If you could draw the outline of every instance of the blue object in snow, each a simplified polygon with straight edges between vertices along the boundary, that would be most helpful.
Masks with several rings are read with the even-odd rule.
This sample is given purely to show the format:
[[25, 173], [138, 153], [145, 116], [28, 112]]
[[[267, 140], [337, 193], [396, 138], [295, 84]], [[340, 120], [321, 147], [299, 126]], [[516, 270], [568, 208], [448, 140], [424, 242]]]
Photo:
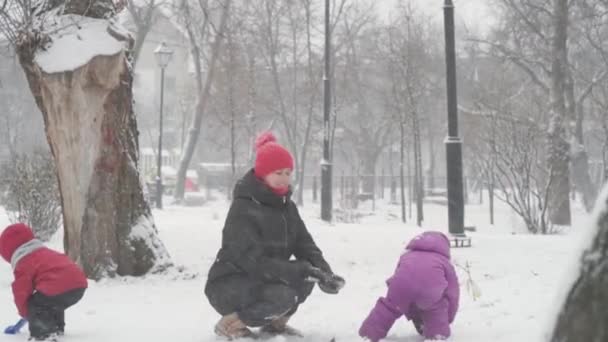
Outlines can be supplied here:
[[5, 334], [14, 335], [18, 333], [21, 329], [27, 322], [27, 320], [22, 318], [14, 325], [10, 326], [7, 327], [4, 331]]

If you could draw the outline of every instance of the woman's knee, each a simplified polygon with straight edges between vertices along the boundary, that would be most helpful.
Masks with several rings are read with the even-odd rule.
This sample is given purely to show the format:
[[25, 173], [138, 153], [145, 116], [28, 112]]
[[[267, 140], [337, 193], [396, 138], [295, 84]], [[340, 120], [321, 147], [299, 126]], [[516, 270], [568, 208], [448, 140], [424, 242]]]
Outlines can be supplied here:
[[289, 286], [281, 284], [266, 284], [261, 290], [261, 297], [268, 301], [278, 302], [283, 303], [287, 305], [294, 305], [297, 303], [298, 295], [298, 291], [295, 289]]

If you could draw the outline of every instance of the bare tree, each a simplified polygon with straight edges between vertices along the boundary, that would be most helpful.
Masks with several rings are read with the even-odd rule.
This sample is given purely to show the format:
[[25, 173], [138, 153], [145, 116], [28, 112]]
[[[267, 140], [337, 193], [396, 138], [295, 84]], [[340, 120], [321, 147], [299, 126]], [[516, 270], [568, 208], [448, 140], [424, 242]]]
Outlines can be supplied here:
[[38, 150], [31, 154], [20, 153], [11, 155], [10, 159], [0, 166], [0, 189], [7, 189], [7, 199], [4, 206], [12, 222], [25, 222], [32, 228], [37, 238], [47, 242], [61, 225], [61, 205], [54, 162], [48, 150]]
[[372, 18], [361, 16], [355, 11], [343, 16], [342, 25], [344, 32], [343, 70], [343, 78], [337, 78], [336, 91], [346, 103], [338, 122], [339, 127], [344, 131], [342, 141], [352, 155], [348, 159], [353, 163], [359, 164], [355, 167], [361, 171], [362, 181], [362, 190], [367, 197], [373, 196], [376, 173], [376, 166], [382, 151], [389, 145], [392, 139], [392, 133], [397, 128], [392, 125], [392, 115], [381, 110], [385, 84], [382, 80], [387, 74], [385, 66], [387, 58], [380, 52], [384, 37], [382, 30], [376, 28]]
[[[476, 126], [481, 139], [480, 143], [474, 145], [473, 150], [477, 155], [476, 162], [477, 168], [483, 172], [492, 175], [494, 184], [497, 188], [496, 196], [510, 207], [524, 222], [529, 232], [546, 234], [552, 232], [552, 227], [547, 216], [548, 207], [551, 194], [550, 187], [555, 178], [554, 172], [545, 168], [539, 158], [543, 153], [541, 145], [543, 135], [541, 129], [533, 122], [525, 120], [519, 120], [510, 113], [506, 112], [491, 112], [479, 117]], [[472, 112], [470, 115], [480, 115]]]
[[597, 108], [595, 117], [593, 118], [595, 122], [597, 122], [599, 127], [601, 127], [601, 138], [599, 139], [601, 142], [601, 151], [600, 149], [602, 164], [603, 180], [601, 181], [605, 182], [608, 176], [608, 87], [602, 86], [594, 90], [591, 99], [593, 107]]
[[135, 31], [134, 44], [132, 50], [132, 67], [135, 69], [143, 44], [155, 21], [158, 10], [159, 2], [156, 0], [126, 0], [126, 8], [128, 11], [135, 27]]
[[231, 187], [236, 180], [236, 123], [237, 117], [236, 112], [237, 110], [235, 100], [235, 80], [236, 56], [235, 46], [233, 40], [233, 30], [228, 23], [227, 25], [228, 29], [226, 30], [227, 34], [228, 66], [226, 70], [227, 79], [227, 103], [230, 116], [230, 150], [231, 172]]
[[547, 135], [547, 127], [543, 119], [545, 115], [545, 101], [542, 96], [543, 92], [536, 87], [530, 89], [528, 76], [523, 74], [517, 66], [496, 57], [471, 52], [463, 64], [465, 68], [470, 64], [475, 67], [463, 76], [463, 82], [471, 92], [469, 101], [473, 104], [474, 109], [461, 106], [463, 134], [467, 137], [466, 150], [470, 167], [477, 181], [487, 186], [490, 197], [490, 219], [493, 224], [493, 195], [508, 205], [523, 221], [531, 233], [551, 233], [553, 227], [547, 218], [548, 202], [551, 182], [555, 181], [555, 174], [541, 162], [546, 154], [546, 145], [542, 143]]
[[[413, 181], [412, 198], [416, 200], [416, 223], [421, 226], [424, 219], [423, 208], [424, 187], [422, 151], [422, 122], [421, 117], [426, 117], [428, 127], [434, 114], [430, 113], [433, 107], [430, 99], [434, 86], [432, 79], [434, 74], [433, 67], [434, 54], [432, 40], [432, 31], [423, 23], [427, 22], [424, 17], [412, 10], [411, 6], [401, 6], [399, 10], [400, 14], [387, 30], [388, 40], [385, 54], [391, 57], [389, 62], [393, 65], [390, 77], [394, 81], [393, 90], [394, 95], [390, 102], [395, 104], [410, 123], [409, 127], [411, 131], [410, 138], [413, 155], [413, 161], [414, 177]], [[433, 140], [432, 136], [428, 136], [427, 140]]]
[[548, 161], [549, 167], [555, 172], [556, 180], [551, 192], [550, 215], [551, 221], [556, 224], [569, 225], [571, 221], [569, 196], [570, 188], [570, 174], [569, 167], [570, 157], [569, 152], [570, 146], [566, 132], [566, 124], [567, 118], [565, 93], [568, 62], [568, 51], [567, 47], [568, 31], [568, 0], [553, 0], [553, 31], [551, 49], [552, 56], [551, 67], [550, 107], [551, 113], [551, 123], [549, 129], [549, 152]]
[[[224, 38], [231, 6], [232, 0], [226, 0], [221, 6], [221, 14], [217, 28], [209, 22], [205, 21], [206, 24], [198, 26], [195, 25], [197, 18], [193, 16], [190, 11], [194, 12], [194, 8], [189, 4], [187, 0], [183, 0], [180, 5], [186, 29], [188, 33], [192, 56], [195, 67], [197, 90], [198, 95], [196, 108], [181, 157], [178, 170], [177, 177], [175, 195], [175, 199], [179, 201], [183, 199], [184, 195], [184, 186], [186, 173], [192, 159], [199, 137], [204, 114], [210, 101], [211, 91]], [[214, 30], [213, 40], [209, 51], [210, 55], [206, 70], [204, 84], [203, 79], [202, 57], [208, 38], [209, 30]], [[204, 19], [208, 21], [210, 10], [208, 1], [201, 1], [197, 3], [200, 7], [198, 13], [201, 13]], [[200, 28], [201, 32], [196, 32], [197, 28]]]
[[[546, 105], [551, 115], [548, 140], [549, 148], [547, 162], [555, 172], [556, 178], [552, 188], [551, 221], [557, 224], [570, 224], [570, 215], [568, 195], [570, 191], [570, 165], [572, 165], [574, 185], [581, 193], [588, 210], [595, 196], [589, 175], [589, 168], [586, 148], [582, 139], [582, 132], [583, 108], [582, 104], [589, 95], [591, 90], [605, 75], [606, 66], [594, 63], [588, 64], [600, 67], [590, 71], [593, 77], [586, 77], [577, 70], [576, 64], [570, 62], [571, 55], [580, 51], [580, 44], [567, 44], [569, 35], [577, 34], [582, 38], [580, 26], [584, 20], [579, 20], [580, 2], [557, 0], [546, 2], [535, 0], [500, 0], [504, 14], [500, 30], [496, 31], [495, 40], [485, 42], [491, 45], [495, 54], [513, 63], [550, 99]], [[578, 42], [585, 39], [571, 39], [571, 41]]]
[[472, 168], [476, 172], [479, 181], [488, 184], [489, 191], [506, 204], [521, 218], [531, 233], [551, 233], [553, 227], [547, 218], [551, 184], [555, 179], [555, 173], [542, 162], [546, 151], [542, 142], [545, 138], [547, 130], [541, 119], [544, 114], [545, 102], [534, 89], [530, 90], [526, 82], [527, 76], [521, 74], [516, 67], [499, 59], [488, 57], [475, 60], [476, 67], [473, 86], [475, 109], [461, 108], [464, 133], [467, 137], [467, 150]]
[[[399, 164], [398, 162], [399, 170], [400, 192], [401, 218], [403, 223], [407, 222], [406, 212], [405, 187], [405, 162], [406, 136], [405, 131], [406, 127], [405, 122], [405, 115], [403, 114], [404, 108], [402, 97], [398, 90], [398, 85], [399, 81], [397, 79], [398, 72], [396, 70], [396, 63], [389, 63], [388, 67], [391, 81], [391, 89], [393, 108], [396, 117], [395, 121], [398, 121], [399, 127]], [[389, 31], [389, 41], [392, 37]]]
[[398, 66], [398, 75], [400, 75], [402, 85], [400, 91], [406, 102], [406, 107], [410, 117], [411, 121], [414, 161], [414, 197], [416, 200], [416, 209], [417, 225], [421, 226], [424, 219], [423, 212], [423, 199], [424, 195], [423, 184], [421, 138], [421, 133], [419, 113], [421, 109], [419, 101], [424, 96], [428, 86], [422, 76], [422, 71], [426, 68], [423, 64], [428, 58], [425, 54], [425, 47], [422, 41], [424, 34], [423, 29], [418, 23], [412, 22], [414, 16], [410, 7], [403, 10], [405, 22], [393, 24], [406, 28], [397, 47], [392, 47], [392, 53], [396, 55]]
[[[594, 155], [590, 152], [588, 156], [581, 153], [573, 158], [580, 158], [585, 164], [590, 157], [602, 160], [603, 177], [598, 177], [593, 185], [596, 189], [599, 184], [604, 182], [608, 173], [608, 128], [606, 111], [608, 102], [608, 84], [605, 73], [595, 74], [588, 71], [589, 66], [608, 66], [608, 50], [606, 46], [608, 37], [606, 33], [608, 29], [603, 23], [605, 19], [606, 8], [608, 4], [604, 1], [577, 1], [582, 7], [581, 15], [584, 19], [581, 23], [581, 29], [576, 32], [581, 38], [575, 41], [579, 44], [587, 43], [587, 48], [581, 46], [577, 58], [577, 74], [585, 76], [597, 85], [588, 88], [589, 92], [589, 100], [585, 103], [577, 103], [577, 146], [581, 146], [581, 137], [586, 145], [591, 147], [599, 146]], [[586, 119], [591, 122], [587, 125], [583, 125], [582, 112], [586, 112]]]
[[[261, 58], [268, 67], [272, 85], [272, 97], [269, 101], [269, 109], [278, 120], [271, 120], [271, 127], [276, 122], [280, 122], [288, 145], [294, 156], [296, 166], [295, 193], [297, 205], [303, 205], [304, 174], [306, 165], [306, 159], [312, 128], [315, 98], [318, 98], [319, 82], [319, 74], [313, 65], [318, 65], [312, 52], [311, 33], [316, 22], [311, 1], [252, 1], [252, 15], [262, 20], [254, 27], [259, 38]], [[309, 98], [305, 103], [302, 99], [304, 94]]]

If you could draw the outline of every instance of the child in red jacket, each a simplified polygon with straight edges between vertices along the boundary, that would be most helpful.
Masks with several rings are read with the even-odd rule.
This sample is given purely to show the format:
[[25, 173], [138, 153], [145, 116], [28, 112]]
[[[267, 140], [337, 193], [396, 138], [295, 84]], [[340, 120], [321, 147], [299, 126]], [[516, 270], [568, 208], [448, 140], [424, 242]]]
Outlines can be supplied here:
[[30, 227], [22, 223], [17, 223], [7, 227], [0, 236], [0, 254], [6, 261], [11, 263], [15, 279], [12, 285], [14, 300], [20, 315], [28, 320], [31, 338], [38, 341], [55, 340], [56, 336], [63, 334], [65, 325], [64, 316], [65, 310], [76, 303], [82, 298], [87, 287], [87, 280], [83, 271], [65, 255], [49, 249], [36, 239]]

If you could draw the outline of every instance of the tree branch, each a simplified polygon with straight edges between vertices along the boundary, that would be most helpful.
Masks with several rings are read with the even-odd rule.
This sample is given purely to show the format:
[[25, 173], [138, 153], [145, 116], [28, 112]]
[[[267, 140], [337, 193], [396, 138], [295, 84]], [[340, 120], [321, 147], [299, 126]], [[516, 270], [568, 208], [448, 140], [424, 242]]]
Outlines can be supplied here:
[[518, 15], [531, 30], [542, 39], [542, 40], [547, 41], [546, 37], [538, 26], [536, 26], [514, 2], [513, 0], [507, 0], [511, 8], [512, 8], [516, 11]]
[[596, 77], [594, 77], [584, 90], [581, 93], [576, 100], [576, 104], [579, 105], [585, 100], [588, 95], [590, 95], [593, 89], [597, 84], [605, 79], [608, 74], [608, 69], [604, 69], [603, 71], [599, 73]]
[[516, 65], [522, 70], [530, 77], [532, 81], [540, 87], [542, 91], [549, 95], [550, 89], [540, 78], [532, 69], [532, 68], [523, 61], [526, 60], [522, 57], [517, 55], [501, 44], [484, 40], [476, 39], [470, 39], [470, 41], [485, 44], [495, 48], [500, 51], [503, 55], [502, 57], [512, 62]]

